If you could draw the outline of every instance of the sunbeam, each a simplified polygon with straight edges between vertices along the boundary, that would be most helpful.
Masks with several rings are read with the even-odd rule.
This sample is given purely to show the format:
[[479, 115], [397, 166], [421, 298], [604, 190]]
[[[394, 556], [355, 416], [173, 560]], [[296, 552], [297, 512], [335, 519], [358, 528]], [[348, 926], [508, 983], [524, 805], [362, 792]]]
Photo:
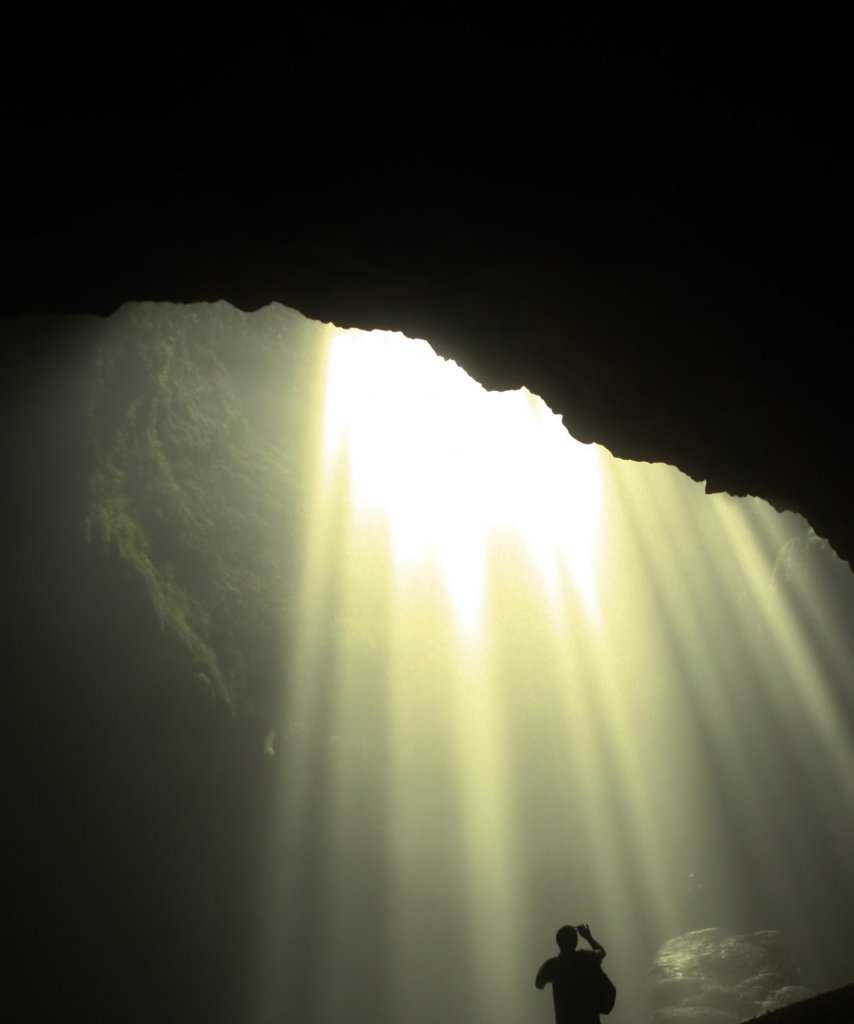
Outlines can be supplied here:
[[851, 874], [838, 863], [832, 879], [816, 880], [801, 844], [790, 848], [793, 806], [804, 808], [812, 844], [835, 850], [851, 843], [854, 788], [850, 700], [837, 683], [851, 647], [822, 603], [821, 583], [775, 579], [774, 560], [808, 525], [755, 499], [712, 495], [671, 467], [632, 464], [570, 438], [559, 418], [527, 391], [491, 394], [424, 343], [395, 334], [329, 330], [316, 458], [306, 520], [301, 597], [280, 733], [281, 791], [278, 852], [270, 883], [281, 921], [267, 936], [268, 961], [259, 978], [259, 1021], [289, 1007], [305, 1020], [332, 1021], [344, 1005], [356, 1019], [488, 1021], [493, 1024], [548, 1017], [532, 984], [538, 953], [559, 923], [590, 919], [611, 951], [617, 985], [640, 1005], [643, 973], [658, 942], [681, 931], [711, 925], [788, 929], [793, 940], [818, 903], [854, 899]]

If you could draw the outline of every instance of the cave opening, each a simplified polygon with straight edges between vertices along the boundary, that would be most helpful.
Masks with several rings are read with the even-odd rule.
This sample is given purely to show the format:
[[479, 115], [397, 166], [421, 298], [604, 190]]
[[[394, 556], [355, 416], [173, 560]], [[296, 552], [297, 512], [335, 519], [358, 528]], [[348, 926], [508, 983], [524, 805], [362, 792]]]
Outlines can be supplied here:
[[[619, 991], [614, 1020], [659, 1020], [648, 1000], [650, 962], [663, 942], [686, 934], [781, 935], [806, 989], [829, 989], [850, 982], [854, 778], [850, 570], [799, 514], [777, 512], [761, 499], [712, 493], [671, 466], [620, 460], [599, 445], [576, 442], [555, 413], [529, 391], [489, 392], [423, 340], [316, 324], [279, 305], [245, 314], [226, 304], [129, 303], [109, 317], [20, 321], [15, 333], [72, 335], [80, 360], [21, 423], [19, 548], [9, 566], [22, 625], [33, 608], [41, 626], [16, 629], [11, 661], [25, 725], [14, 740], [22, 855], [20, 947], [31, 952], [30, 975], [55, 974], [56, 1007], [98, 999], [143, 1021], [180, 1007], [189, 1019], [329, 1021], [345, 1010], [354, 1020], [550, 1020], [551, 1009], [532, 981], [559, 925], [589, 920]], [[733, 1023], [765, 1005], [753, 990], [724, 997]], [[147, 979], [136, 1007], [127, 1004], [141, 965]], [[46, 953], [40, 920], [52, 921], [54, 954]]]

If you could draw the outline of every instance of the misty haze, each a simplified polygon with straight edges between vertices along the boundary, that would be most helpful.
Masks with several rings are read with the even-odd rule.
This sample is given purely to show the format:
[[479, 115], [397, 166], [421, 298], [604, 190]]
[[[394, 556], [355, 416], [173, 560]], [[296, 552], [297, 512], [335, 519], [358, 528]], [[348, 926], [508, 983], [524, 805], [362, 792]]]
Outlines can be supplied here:
[[15, 922], [33, 1007], [67, 1005], [70, 1019], [296, 1022], [551, 1022], [552, 1002], [533, 983], [561, 925], [589, 921], [618, 992], [613, 1024], [683, 1020], [654, 995], [656, 953], [699, 947], [766, 932], [794, 972], [767, 992], [715, 1007], [719, 1024], [755, 1016], [786, 985], [796, 997], [845, 985], [854, 975], [854, 698], [850, 682], [852, 573], [802, 517], [755, 498], [713, 494], [671, 466], [620, 461], [603, 448], [574, 441], [555, 412], [528, 391], [490, 393], [422, 341], [317, 324], [279, 305], [246, 314], [221, 305], [128, 304], [107, 319], [30, 317], [3, 325], [9, 336], [66, 353], [29, 384], [7, 441], [15, 493], [9, 503], [11, 683], [14, 704]]

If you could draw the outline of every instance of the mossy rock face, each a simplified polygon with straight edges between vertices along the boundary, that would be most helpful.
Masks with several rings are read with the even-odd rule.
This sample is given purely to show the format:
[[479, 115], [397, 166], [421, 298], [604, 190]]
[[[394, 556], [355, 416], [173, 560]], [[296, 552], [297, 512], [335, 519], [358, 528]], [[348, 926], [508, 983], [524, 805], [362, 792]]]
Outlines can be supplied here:
[[194, 658], [197, 677], [233, 707], [266, 705], [280, 675], [287, 642], [286, 627], [295, 598], [300, 535], [320, 367], [323, 361], [324, 328], [279, 305], [247, 315], [224, 303], [188, 306], [145, 303], [125, 305], [103, 324], [88, 412], [95, 453], [87, 529], [120, 555], [144, 585], [163, 628], [174, 632]]

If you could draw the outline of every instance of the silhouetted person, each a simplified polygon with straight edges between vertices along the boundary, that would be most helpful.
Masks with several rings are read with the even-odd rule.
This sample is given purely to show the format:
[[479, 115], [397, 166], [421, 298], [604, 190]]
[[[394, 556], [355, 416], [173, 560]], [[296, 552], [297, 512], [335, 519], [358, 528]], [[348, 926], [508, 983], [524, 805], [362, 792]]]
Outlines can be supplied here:
[[[575, 926], [565, 925], [556, 932], [556, 941], [560, 951], [558, 956], [550, 958], [542, 965], [537, 974], [535, 984], [540, 990], [550, 983], [552, 987], [556, 1024], [599, 1024], [602, 983], [601, 963], [607, 952], [593, 937], [587, 924]], [[577, 950], [577, 945], [579, 933], [589, 944], [591, 949]]]

